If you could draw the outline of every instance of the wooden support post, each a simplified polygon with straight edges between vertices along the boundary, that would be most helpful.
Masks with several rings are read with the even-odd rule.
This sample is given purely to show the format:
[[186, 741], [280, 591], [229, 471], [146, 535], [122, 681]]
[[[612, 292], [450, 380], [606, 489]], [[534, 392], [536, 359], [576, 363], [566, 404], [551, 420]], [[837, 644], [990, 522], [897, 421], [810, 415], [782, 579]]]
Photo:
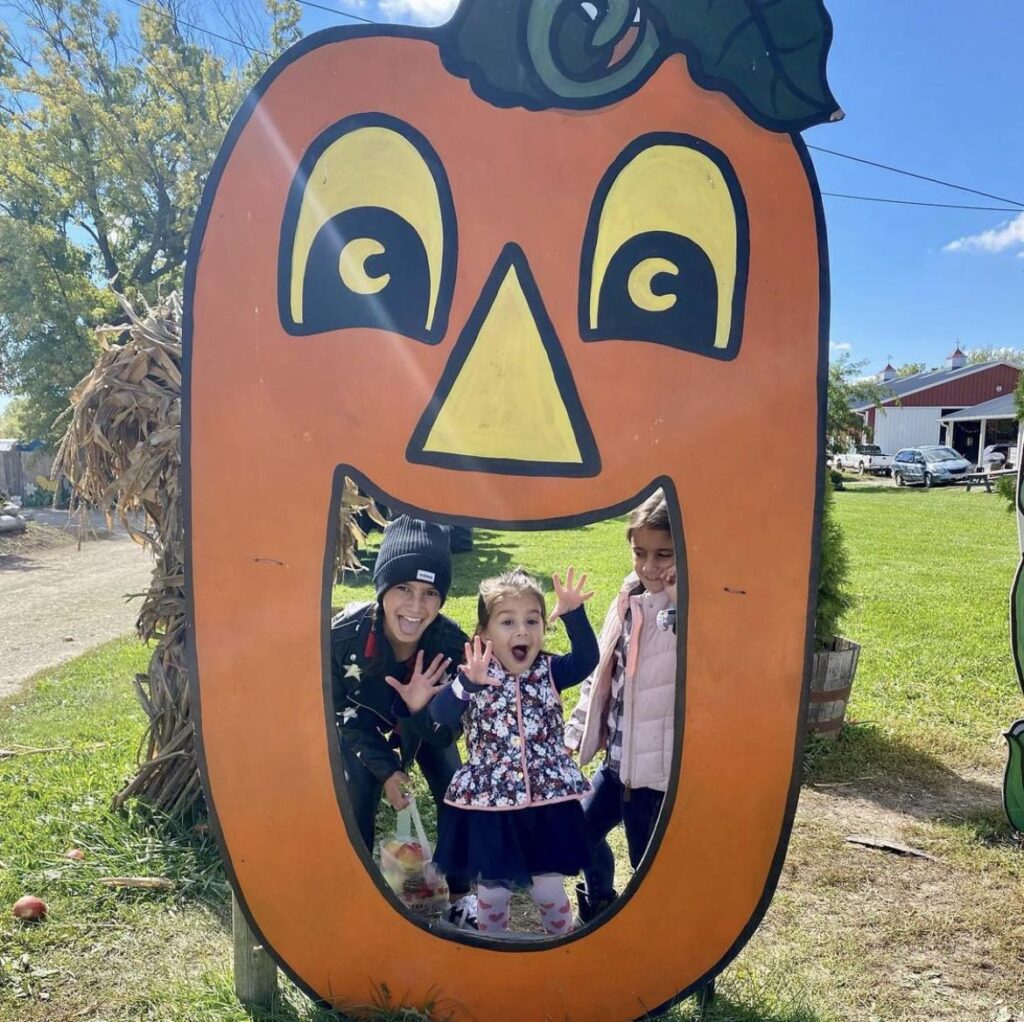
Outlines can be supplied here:
[[236, 996], [245, 1007], [271, 1008], [277, 993], [277, 966], [253, 934], [233, 892], [232, 905], [234, 984]]

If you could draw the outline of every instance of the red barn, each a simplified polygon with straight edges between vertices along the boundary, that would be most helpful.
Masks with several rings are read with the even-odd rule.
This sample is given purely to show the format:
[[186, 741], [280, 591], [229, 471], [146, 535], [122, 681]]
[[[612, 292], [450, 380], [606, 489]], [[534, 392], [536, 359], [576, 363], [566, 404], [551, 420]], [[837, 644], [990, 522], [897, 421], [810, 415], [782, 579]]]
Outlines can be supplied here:
[[[863, 415], [873, 437], [884, 453], [892, 455], [901, 448], [935, 444], [948, 444], [973, 463], [979, 463], [984, 446], [995, 442], [1017, 444], [1017, 421], [1015, 411], [1005, 414], [1012, 406], [1012, 396], [1022, 369], [1008, 362], [993, 362], [970, 365], [958, 348], [949, 358], [947, 368], [927, 371], [904, 377], [897, 377], [889, 365], [880, 376], [885, 397], [880, 406], [863, 405], [853, 409]], [[974, 415], [975, 406], [997, 407], [989, 403], [1002, 398], [1011, 398], [1009, 402], [999, 401], [999, 415], [986, 415], [983, 407]]]

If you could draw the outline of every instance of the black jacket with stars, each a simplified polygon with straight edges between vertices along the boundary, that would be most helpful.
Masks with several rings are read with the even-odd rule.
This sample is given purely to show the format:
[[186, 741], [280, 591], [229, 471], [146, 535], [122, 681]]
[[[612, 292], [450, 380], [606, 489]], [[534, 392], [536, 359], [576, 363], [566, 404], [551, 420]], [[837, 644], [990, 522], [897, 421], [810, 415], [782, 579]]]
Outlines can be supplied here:
[[[407, 769], [422, 741], [443, 746], [452, 744], [458, 733], [457, 729], [437, 725], [430, 717], [426, 709], [411, 715], [400, 696], [384, 679], [387, 675], [406, 682], [411, 672], [410, 666], [397, 661], [381, 626], [375, 619], [374, 603], [350, 606], [331, 621], [332, 691], [339, 739], [381, 784], [396, 771]], [[468, 638], [453, 620], [440, 614], [425, 631], [419, 645], [427, 667], [439, 652], [452, 661], [450, 676], [464, 660], [464, 646]]]

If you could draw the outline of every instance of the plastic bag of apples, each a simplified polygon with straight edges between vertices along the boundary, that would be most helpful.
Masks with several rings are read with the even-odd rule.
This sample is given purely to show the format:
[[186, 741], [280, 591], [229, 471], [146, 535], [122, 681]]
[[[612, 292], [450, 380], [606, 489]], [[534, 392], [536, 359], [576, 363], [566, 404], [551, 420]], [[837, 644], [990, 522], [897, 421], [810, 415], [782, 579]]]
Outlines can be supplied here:
[[380, 865], [383, 876], [392, 890], [409, 910], [417, 915], [438, 916], [447, 905], [449, 897], [447, 880], [432, 861], [432, 847], [427, 837], [414, 799], [410, 798], [410, 806], [398, 812], [395, 832], [380, 844]]

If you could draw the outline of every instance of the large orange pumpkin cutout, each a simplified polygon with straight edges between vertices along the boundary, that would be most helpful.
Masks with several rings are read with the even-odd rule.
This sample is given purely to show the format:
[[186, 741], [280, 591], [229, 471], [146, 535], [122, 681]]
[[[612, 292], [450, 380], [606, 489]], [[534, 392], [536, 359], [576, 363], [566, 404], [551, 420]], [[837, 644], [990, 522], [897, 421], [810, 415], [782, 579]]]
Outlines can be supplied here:
[[[783, 11], [733, 28], [708, 15], [706, 39], [662, 0], [600, 4], [469, 0], [442, 30], [335, 30], [307, 39], [271, 68], [235, 121], [209, 183], [192, 248], [186, 317], [188, 534], [194, 687], [204, 783], [231, 878], [249, 919], [275, 957], [306, 990], [338, 1007], [370, 1002], [381, 985], [412, 1004], [440, 996], [459, 1018], [629, 1020], [704, 983], [736, 955], [764, 913], [779, 873], [796, 801], [820, 495], [827, 283], [820, 199], [798, 129], [833, 112], [826, 86], [816, 110], [806, 81], [771, 62], [774, 84], [743, 82], [745, 34], [757, 30], [782, 52], [801, 27], [810, 27], [819, 83], [831, 27], [817, 0], [790, 0]], [[523, 944], [443, 939], [405, 916], [370, 870], [349, 814], [331, 722], [327, 621], [333, 498], [345, 474], [396, 506], [444, 521], [525, 529], [581, 524], [627, 508], [658, 483], [671, 495], [685, 576], [675, 777], [640, 883], [596, 926], [562, 940]], [[753, 438], [775, 454], [770, 464], [727, 456]], [[725, 48], [742, 50], [705, 75], [707, 39]], [[505, 36], [509, 53], [488, 66]]]

